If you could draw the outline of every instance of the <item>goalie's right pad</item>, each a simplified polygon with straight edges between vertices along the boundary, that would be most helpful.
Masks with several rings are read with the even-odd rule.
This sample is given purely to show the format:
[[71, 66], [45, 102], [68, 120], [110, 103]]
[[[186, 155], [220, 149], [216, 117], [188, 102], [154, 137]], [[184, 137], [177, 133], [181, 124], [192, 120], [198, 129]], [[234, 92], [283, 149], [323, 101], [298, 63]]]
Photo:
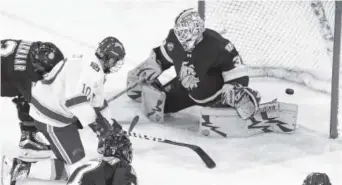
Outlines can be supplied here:
[[199, 130], [202, 135], [213, 137], [221, 137], [230, 138], [243, 137], [247, 137], [260, 134], [273, 132], [278, 133], [282, 133], [289, 134], [294, 132], [296, 128], [298, 106], [294, 104], [287, 103], [281, 102], [274, 101], [266, 103], [260, 105], [260, 109], [256, 112], [254, 116], [246, 120], [241, 119], [241, 118], [233, 108], [218, 108], [204, 107], [201, 111], [200, 124], [200, 128]]
[[142, 87], [142, 109], [144, 114], [152, 121], [158, 123], [163, 123], [164, 119], [164, 109], [166, 96], [165, 92], [162, 91], [149, 84], [143, 84]]
[[[138, 81], [139, 79], [143, 78], [147, 83], [151, 83], [157, 79], [162, 72], [162, 69], [159, 63], [156, 58], [156, 54], [152, 49], [152, 51], [149, 57], [135, 68], [132, 70], [128, 72], [127, 79], [127, 86]], [[141, 89], [142, 87], [143, 86], [139, 85], [127, 92], [127, 94], [130, 98], [139, 102], [141, 101]]]

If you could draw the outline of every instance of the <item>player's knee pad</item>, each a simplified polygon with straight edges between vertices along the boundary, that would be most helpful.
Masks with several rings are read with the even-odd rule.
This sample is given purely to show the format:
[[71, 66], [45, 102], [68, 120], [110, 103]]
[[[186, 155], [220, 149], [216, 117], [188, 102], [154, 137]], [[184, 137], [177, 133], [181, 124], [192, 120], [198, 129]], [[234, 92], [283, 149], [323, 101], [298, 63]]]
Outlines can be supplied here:
[[165, 103], [166, 95], [164, 92], [152, 85], [148, 84], [143, 84], [142, 87], [142, 109], [144, 113], [151, 121], [159, 123], [162, 123], [164, 119], [164, 107]]

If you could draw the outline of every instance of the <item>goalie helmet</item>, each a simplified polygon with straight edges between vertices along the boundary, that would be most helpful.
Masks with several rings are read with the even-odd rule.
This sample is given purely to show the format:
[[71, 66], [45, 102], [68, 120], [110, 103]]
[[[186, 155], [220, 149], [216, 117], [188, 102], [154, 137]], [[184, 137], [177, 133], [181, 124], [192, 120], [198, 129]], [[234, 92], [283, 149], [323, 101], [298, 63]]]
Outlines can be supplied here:
[[64, 55], [63, 54], [57, 46], [50, 42], [42, 42], [38, 41], [33, 43], [30, 50], [30, 60], [32, 64], [33, 68], [36, 73], [42, 77], [46, 74], [50, 72], [57, 63], [64, 59]]
[[331, 185], [330, 179], [329, 178], [327, 174], [323, 173], [312, 173], [308, 175], [305, 180], [304, 179], [303, 185]]
[[187, 9], [180, 13], [177, 17], [175, 21], [174, 30], [174, 32], [178, 40], [181, 44], [183, 47], [185, 51], [190, 51], [194, 49], [195, 45], [201, 41], [203, 37], [203, 33], [205, 30], [204, 22], [197, 11], [194, 9]]
[[132, 144], [127, 135], [120, 133], [116, 134], [109, 135], [106, 139], [105, 137], [104, 146], [104, 154], [103, 152], [104, 157], [115, 157], [128, 164], [130, 164], [132, 161], [133, 155], [132, 148]]
[[115, 72], [116, 71], [122, 66], [124, 57], [125, 57], [125, 49], [123, 45], [117, 38], [109, 36], [104, 39], [100, 42], [95, 54], [97, 57], [101, 62], [105, 73]]

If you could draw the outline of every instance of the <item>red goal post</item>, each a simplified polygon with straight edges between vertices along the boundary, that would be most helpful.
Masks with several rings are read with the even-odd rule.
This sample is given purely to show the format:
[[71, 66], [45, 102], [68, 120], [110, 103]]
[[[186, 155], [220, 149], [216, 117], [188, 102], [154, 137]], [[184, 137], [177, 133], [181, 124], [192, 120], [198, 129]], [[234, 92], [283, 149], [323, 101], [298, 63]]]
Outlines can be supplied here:
[[206, 27], [211, 28], [219, 32], [233, 42], [238, 49], [245, 63], [248, 67], [250, 77], [271, 77], [281, 79], [292, 82], [302, 84], [314, 90], [331, 94], [330, 129], [330, 138], [337, 138], [339, 134], [338, 131], [338, 123], [339, 91], [342, 86], [339, 82], [339, 77], [341, 73], [340, 65], [341, 13], [342, 2], [336, 1], [268, 1], [221, 1], [208, 0], [206, 1], [198, 1], [198, 9], [200, 14], [206, 23]]

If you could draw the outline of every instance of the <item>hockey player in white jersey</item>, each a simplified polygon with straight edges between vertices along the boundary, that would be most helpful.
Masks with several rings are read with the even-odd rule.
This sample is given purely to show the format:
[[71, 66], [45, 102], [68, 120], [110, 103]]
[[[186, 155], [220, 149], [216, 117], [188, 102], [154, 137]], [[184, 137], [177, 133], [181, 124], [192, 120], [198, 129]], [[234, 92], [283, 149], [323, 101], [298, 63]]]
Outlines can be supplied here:
[[107, 107], [107, 103], [104, 98], [104, 87], [105, 75], [117, 69], [125, 55], [125, 50], [121, 42], [116, 37], [106, 37], [99, 45], [93, 58], [89, 60], [81, 57], [62, 60], [45, 77], [42, 81], [37, 83], [32, 91], [32, 97], [30, 115], [34, 118], [37, 129], [42, 132], [49, 142], [52, 150], [56, 158], [38, 161], [33, 163], [28, 162], [15, 158], [12, 160], [8, 158], [4, 158], [4, 163], [8, 170], [8, 174], [2, 174], [9, 178], [5, 181], [12, 185], [17, 181], [27, 178], [32, 178], [44, 180], [67, 180], [69, 174], [82, 163], [81, 160], [85, 157], [85, 153], [78, 129], [77, 125], [73, 124], [78, 119], [83, 126], [88, 125], [96, 134], [100, 141], [113, 134], [123, 134], [121, 127], [114, 127], [108, 122], [110, 115], [106, 113], [109, 109]]

